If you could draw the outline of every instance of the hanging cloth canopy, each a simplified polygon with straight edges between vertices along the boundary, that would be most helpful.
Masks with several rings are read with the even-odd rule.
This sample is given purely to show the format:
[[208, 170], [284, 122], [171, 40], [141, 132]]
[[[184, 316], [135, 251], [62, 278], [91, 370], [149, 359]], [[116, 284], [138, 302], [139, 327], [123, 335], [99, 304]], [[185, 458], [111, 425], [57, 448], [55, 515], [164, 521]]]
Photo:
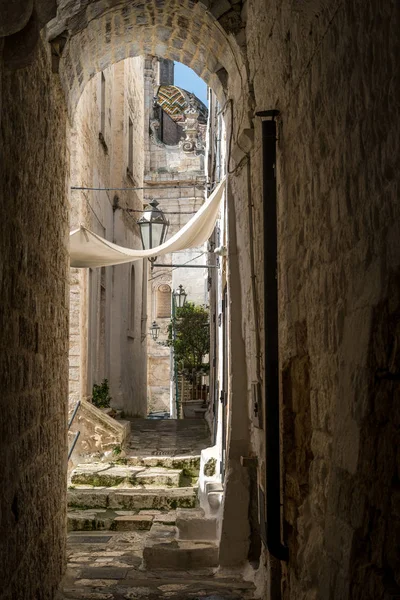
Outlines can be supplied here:
[[108, 266], [126, 263], [141, 259], [159, 256], [186, 249], [200, 246], [206, 242], [212, 234], [218, 215], [220, 203], [224, 189], [225, 177], [217, 186], [210, 196], [193, 217], [174, 235], [160, 246], [147, 250], [139, 250], [126, 248], [110, 242], [81, 225], [79, 229], [70, 232], [70, 266], [79, 268]]

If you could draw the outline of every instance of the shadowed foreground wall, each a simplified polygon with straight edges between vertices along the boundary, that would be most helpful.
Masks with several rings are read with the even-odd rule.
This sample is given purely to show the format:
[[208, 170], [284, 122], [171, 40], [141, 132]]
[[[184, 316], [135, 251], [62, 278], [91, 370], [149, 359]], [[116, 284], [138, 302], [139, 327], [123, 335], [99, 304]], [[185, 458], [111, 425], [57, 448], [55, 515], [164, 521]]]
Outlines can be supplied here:
[[[271, 2], [249, 1], [247, 39], [257, 110], [279, 109], [277, 152], [279, 287], [283, 422], [283, 482], [284, 540], [289, 546], [289, 564], [283, 567], [285, 600], [351, 600], [391, 598], [400, 591], [400, 554], [394, 540], [399, 537], [399, 355], [400, 207], [398, 196], [399, 113], [399, 42], [400, 8], [398, 2], [349, 1]], [[261, 256], [261, 126], [257, 118], [253, 176], [257, 237], [256, 256]], [[253, 431], [254, 449], [259, 453], [263, 432]], [[250, 289], [250, 282], [243, 282], [243, 290]], [[246, 240], [245, 232], [237, 241]]]
[[66, 286], [66, 235], [68, 231], [66, 192], [66, 174], [67, 154], [65, 140], [66, 120], [63, 100], [50, 67], [49, 56], [40, 44], [37, 58], [30, 67], [11, 73], [1, 71], [0, 196], [1, 208], [0, 231], [0, 286], [1, 291], [0, 334], [0, 480], [2, 484], [0, 499], [0, 596], [1, 600], [31, 598], [51, 600], [64, 567], [65, 550], [66, 432], [68, 301]]

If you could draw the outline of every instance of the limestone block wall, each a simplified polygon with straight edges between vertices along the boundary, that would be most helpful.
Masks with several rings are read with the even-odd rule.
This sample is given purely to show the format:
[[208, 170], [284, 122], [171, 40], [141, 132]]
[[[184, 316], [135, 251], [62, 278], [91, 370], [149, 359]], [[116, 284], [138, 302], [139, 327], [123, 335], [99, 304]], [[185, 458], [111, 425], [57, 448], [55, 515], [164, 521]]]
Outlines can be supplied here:
[[[70, 372], [69, 397], [71, 406], [83, 397], [90, 397], [93, 384], [109, 376], [107, 365], [109, 350], [108, 336], [100, 322], [108, 319], [110, 304], [109, 297], [111, 268], [102, 273], [99, 269], [71, 269], [70, 274]], [[112, 130], [113, 125], [111, 107], [114, 85], [114, 70], [110, 67], [104, 74], [100, 73], [90, 81], [81, 98], [75, 114], [70, 138], [71, 158], [71, 185], [85, 187], [110, 187], [111, 158], [114, 153]], [[112, 193], [95, 190], [72, 190], [70, 194], [71, 212], [70, 228], [74, 229], [83, 224], [103, 237], [112, 235], [113, 223]], [[106, 296], [100, 315], [100, 297], [102, 293]], [[100, 328], [104, 332], [100, 340]]]
[[204, 169], [204, 157], [202, 154], [188, 153], [183, 152], [179, 146], [163, 146], [152, 143], [150, 150], [151, 154], [150, 163], [150, 170], [156, 173], [163, 172], [176, 173], [175, 177], [181, 177], [191, 172], [200, 171], [200, 178]]
[[[124, 410], [127, 414], [144, 416], [146, 412], [146, 386], [147, 357], [146, 350], [147, 318], [147, 261], [137, 261], [131, 264], [121, 265], [112, 268], [114, 287], [111, 312], [111, 336], [110, 379], [114, 388], [113, 403]], [[145, 136], [144, 77], [144, 57], [124, 60], [115, 65], [119, 79], [116, 92], [124, 101], [121, 105], [120, 124], [114, 131], [115, 149], [113, 155], [114, 161], [112, 175], [113, 187], [143, 187], [144, 159], [143, 145]], [[114, 241], [120, 245], [133, 248], [142, 248], [139, 229], [136, 222], [143, 207], [143, 190], [127, 190], [114, 192], [114, 202], [118, 207], [114, 214]]]
[[[146, 285], [143, 281], [143, 263], [137, 262], [132, 265], [95, 269], [71, 270], [71, 279], [74, 284], [71, 288], [70, 365], [70, 403], [76, 403], [77, 398], [91, 397], [93, 384], [108, 378], [113, 406], [121, 408], [128, 414], [144, 414], [146, 407], [146, 359], [144, 338], [146, 326]], [[75, 114], [72, 138], [71, 178], [75, 185], [96, 188], [141, 188], [143, 175], [143, 61], [138, 58], [120, 62], [99, 73], [89, 82], [82, 95]], [[81, 222], [103, 237], [123, 246], [141, 248], [139, 232], [136, 222], [138, 211], [142, 209], [142, 191], [127, 189], [105, 191], [95, 190], [71, 191], [72, 216], [71, 227], [77, 227]]]
[[68, 174], [65, 102], [56, 76], [51, 73], [50, 48], [40, 42], [31, 65], [19, 71], [6, 71], [0, 56], [0, 165], [0, 249], [1, 312], [0, 361], [1, 412], [0, 429], [2, 491], [0, 495], [1, 528], [0, 543], [0, 599], [39, 597], [51, 600], [64, 568], [65, 552], [66, 482], [67, 454], [66, 450], [68, 302], [67, 273], [68, 212], [66, 198]]
[[[148, 361], [148, 412], [157, 411], [163, 411], [170, 412], [170, 350], [161, 346], [155, 347], [155, 341], [148, 345], [150, 350]], [[157, 323], [161, 325], [160, 319]]]
[[[146, 379], [147, 361], [146, 350], [147, 318], [146, 310], [147, 298], [147, 265], [145, 261], [135, 261], [134, 263], [112, 267], [114, 280], [110, 327], [110, 335], [112, 351], [110, 357], [110, 384], [113, 391], [112, 395], [113, 399], [112, 405], [123, 409], [126, 414], [141, 416], [146, 415]], [[131, 246], [131, 237], [127, 236], [124, 246]], [[122, 228], [120, 222], [117, 228]], [[119, 219], [118, 213], [115, 220]]]
[[[399, 358], [397, 347], [399, 322], [400, 208], [397, 196], [398, 170], [395, 165], [399, 140], [398, 99], [399, 6], [391, 2], [350, 2], [270, 3], [249, 0], [247, 35], [250, 76], [254, 82], [255, 110], [279, 109], [277, 182], [278, 190], [279, 299], [283, 432], [283, 496], [284, 536], [291, 556], [283, 569], [282, 598], [352, 599], [389, 597], [399, 586], [399, 554], [394, 541], [400, 525], [397, 501], [399, 429], [397, 409]], [[261, 265], [261, 125], [255, 118], [255, 140], [252, 161], [256, 265]], [[243, 245], [242, 290], [249, 286], [245, 268], [248, 258], [247, 227], [238, 225], [238, 246]], [[264, 431], [252, 430], [252, 449], [262, 457]], [[253, 320], [243, 292], [244, 319]], [[257, 266], [257, 282], [262, 283], [262, 270]], [[247, 340], [248, 355], [252, 354], [251, 342]]]
[[[134, 56], [148, 55], [159, 56], [184, 63], [190, 67], [223, 98], [228, 72], [233, 79], [239, 75], [234, 69], [240, 69], [244, 77], [244, 66], [238, 47], [244, 45], [246, 13], [246, 2], [214, 0], [210, 2], [184, 0], [177, 5], [171, 0], [161, 4], [154, 1], [139, 5], [132, 5], [125, 2], [110, 9], [107, 5], [99, 5], [95, 11], [91, 0], [85, 6], [76, 0], [61, 6], [56, 18], [50, 24], [48, 30], [49, 39], [53, 40], [62, 33], [70, 35], [60, 65], [60, 73], [68, 98], [69, 107], [72, 112], [87, 82], [93, 74], [107, 67], [115, 61]], [[247, 83], [243, 78], [242, 87], [247, 88]], [[121, 28], [121, 21], [126, 25]]]
[[197, 305], [208, 305], [207, 278], [207, 269], [197, 268], [190, 268], [196, 265], [203, 265], [207, 264], [207, 247], [206, 245], [199, 247], [172, 254], [172, 264], [188, 264], [188, 267], [182, 267], [172, 272], [172, 288], [176, 289], [182, 284], [187, 294], [187, 301], [195, 303]]
[[[124, 147], [125, 163], [130, 169], [129, 160], [129, 144], [126, 143], [130, 135], [128, 129], [130, 119], [131, 123], [132, 146], [133, 150], [132, 163], [132, 176], [127, 178], [127, 184], [129, 179], [139, 187], [143, 179], [144, 167], [144, 157], [143, 146], [145, 134], [144, 117], [144, 57], [138, 57], [133, 59], [129, 59], [119, 64], [123, 66], [124, 80], [124, 111], [125, 115], [124, 124]], [[136, 197], [142, 199], [143, 193], [137, 190]], [[126, 177], [127, 172], [120, 174]]]

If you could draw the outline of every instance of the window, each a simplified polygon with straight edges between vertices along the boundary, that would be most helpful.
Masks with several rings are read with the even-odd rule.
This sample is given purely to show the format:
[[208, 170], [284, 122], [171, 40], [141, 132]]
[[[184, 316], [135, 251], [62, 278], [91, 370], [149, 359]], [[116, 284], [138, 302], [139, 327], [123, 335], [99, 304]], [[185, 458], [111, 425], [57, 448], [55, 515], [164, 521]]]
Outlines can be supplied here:
[[158, 287], [157, 292], [157, 317], [162, 318], [169, 318], [171, 315], [171, 290], [170, 286], [166, 284], [163, 284]]

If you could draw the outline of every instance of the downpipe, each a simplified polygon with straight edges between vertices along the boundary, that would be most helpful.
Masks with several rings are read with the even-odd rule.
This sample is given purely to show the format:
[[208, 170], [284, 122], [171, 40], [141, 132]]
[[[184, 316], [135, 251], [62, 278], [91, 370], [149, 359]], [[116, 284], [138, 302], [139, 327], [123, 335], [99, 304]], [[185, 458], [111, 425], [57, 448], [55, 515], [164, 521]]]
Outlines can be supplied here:
[[266, 454], [266, 482], [265, 535], [267, 548], [271, 555], [282, 561], [289, 561], [289, 549], [281, 542], [281, 494], [280, 471], [280, 421], [279, 398], [279, 351], [278, 326], [277, 238], [277, 196], [275, 170], [276, 160], [276, 123], [274, 119], [278, 111], [268, 111], [269, 114], [261, 114], [257, 115], [272, 117], [272, 120], [262, 120], [263, 178], [263, 214], [264, 254], [263, 258], [264, 266], [264, 353], [265, 369], [264, 382], [265, 398], [264, 402], [265, 412]]

